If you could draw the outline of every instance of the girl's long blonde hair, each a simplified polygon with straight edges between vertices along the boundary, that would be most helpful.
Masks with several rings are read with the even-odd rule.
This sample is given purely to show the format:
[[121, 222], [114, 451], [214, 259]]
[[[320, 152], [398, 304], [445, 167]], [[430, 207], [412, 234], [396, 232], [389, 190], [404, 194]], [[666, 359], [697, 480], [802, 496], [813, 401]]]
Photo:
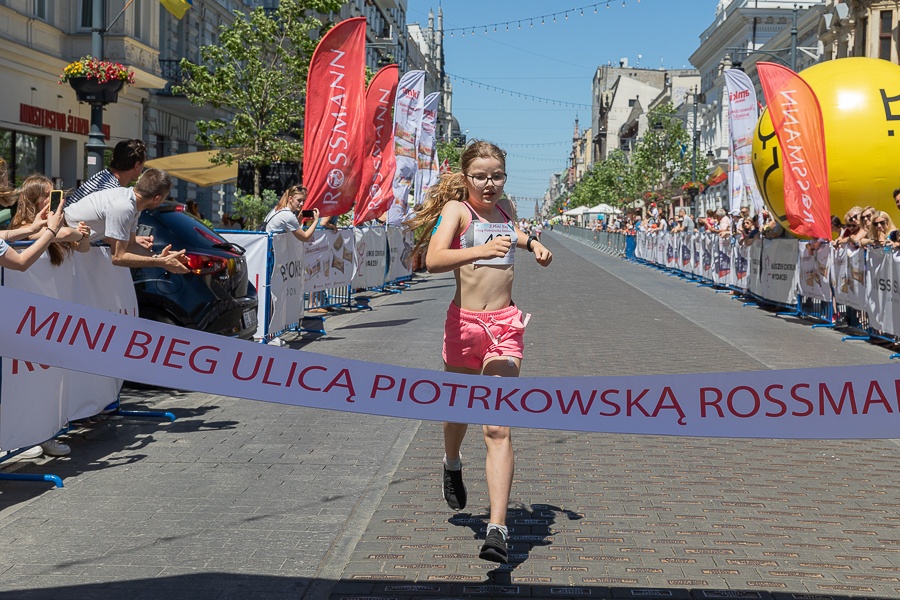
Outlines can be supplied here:
[[505, 172], [505, 164], [506, 152], [494, 144], [481, 140], [474, 140], [465, 148], [460, 157], [460, 171], [441, 175], [438, 184], [428, 189], [424, 203], [415, 207], [415, 213], [413, 217], [403, 223], [406, 228], [413, 231], [422, 228], [421, 234], [413, 249], [413, 255], [417, 255], [423, 252], [427, 248], [439, 216], [447, 202], [454, 200], [464, 203], [468, 198], [468, 189], [466, 183], [466, 176], [473, 161], [477, 159], [492, 158], [499, 160], [502, 164]]
[[[9, 228], [13, 229], [31, 224], [35, 221], [39, 212], [39, 203], [44, 196], [45, 190], [48, 185], [52, 188], [53, 182], [45, 176], [40, 174], [34, 174], [27, 177], [16, 192], [18, 196], [18, 206]], [[47, 249], [52, 265], [59, 266], [63, 262], [67, 255], [72, 253], [75, 245], [71, 243], [51, 243]]]

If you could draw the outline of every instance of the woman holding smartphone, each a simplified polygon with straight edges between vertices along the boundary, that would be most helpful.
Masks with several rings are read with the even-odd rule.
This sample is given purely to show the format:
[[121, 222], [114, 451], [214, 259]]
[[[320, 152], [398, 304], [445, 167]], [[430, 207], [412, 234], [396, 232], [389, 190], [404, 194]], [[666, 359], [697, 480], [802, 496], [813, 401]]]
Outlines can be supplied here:
[[[298, 185], [288, 187], [279, 201], [265, 219], [264, 228], [267, 233], [280, 233], [289, 232], [293, 234], [296, 239], [302, 242], [307, 242], [312, 238], [318, 221], [319, 209], [313, 209], [308, 215], [306, 210], [301, 216], [301, 210], [307, 196], [307, 191], [305, 187]], [[299, 214], [304, 221], [309, 220], [307, 227], [303, 229], [298, 218]]]
[[[14, 228], [36, 228], [36, 232], [30, 235], [28, 239], [37, 239], [40, 229], [47, 223], [42, 216], [48, 208], [50, 213], [56, 212], [62, 202], [62, 191], [53, 189], [52, 181], [43, 175], [35, 174], [26, 178], [19, 190], [18, 208], [10, 226]], [[83, 221], [74, 228], [64, 226], [60, 228], [48, 250], [52, 264], [57, 267], [62, 263], [66, 256], [74, 250], [87, 253], [90, 249], [90, 230]]]

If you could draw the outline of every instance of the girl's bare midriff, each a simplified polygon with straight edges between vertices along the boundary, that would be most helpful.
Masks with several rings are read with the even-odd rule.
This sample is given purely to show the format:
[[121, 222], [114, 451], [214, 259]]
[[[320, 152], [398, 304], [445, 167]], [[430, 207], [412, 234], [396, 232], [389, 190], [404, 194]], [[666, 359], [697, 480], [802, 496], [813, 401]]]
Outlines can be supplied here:
[[481, 312], [499, 310], [507, 307], [512, 303], [511, 295], [514, 272], [514, 265], [464, 265], [455, 270], [456, 290], [453, 302], [462, 309]]

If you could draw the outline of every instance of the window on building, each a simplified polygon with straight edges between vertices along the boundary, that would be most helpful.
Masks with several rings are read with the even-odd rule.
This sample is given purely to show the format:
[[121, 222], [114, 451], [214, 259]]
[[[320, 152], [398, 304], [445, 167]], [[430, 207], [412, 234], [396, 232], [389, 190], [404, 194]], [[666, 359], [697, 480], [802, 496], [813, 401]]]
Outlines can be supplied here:
[[860, 22], [859, 44], [854, 55], [863, 57], [867, 56], [867, 47], [868, 39], [867, 41], [868, 27], [868, 17], [863, 17]]
[[37, 136], [9, 130], [0, 129], [0, 156], [8, 162], [9, 183], [19, 186], [29, 174], [45, 172], [44, 152], [45, 148], [45, 137]]
[[91, 29], [93, 20], [93, 2], [95, 1], [102, 2], [103, 9], [103, 19], [105, 23], [106, 11], [106, 3], [101, 0], [81, 0], [80, 23], [80, 27], [84, 29]]
[[636, 100], [637, 99], [629, 99], [628, 102], [628, 107], [634, 107]]
[[47, 0], [33, 0], [33, 14], [35, 17], [46, 21], [48, 19]]
[[143, 20], [143, 8], [144, 4], [140, 3], [135, 3], [133, 6], [132, 16], [133, 14], [133, 32], [132, 34], [135, 39], [141, 40], [143, 36], [142, 28]]
[[890, 61], [891, 57], [893, 29], [893, 11], [889, 10], [880, 11], [879, 44], [878, 57], [882, 59]]

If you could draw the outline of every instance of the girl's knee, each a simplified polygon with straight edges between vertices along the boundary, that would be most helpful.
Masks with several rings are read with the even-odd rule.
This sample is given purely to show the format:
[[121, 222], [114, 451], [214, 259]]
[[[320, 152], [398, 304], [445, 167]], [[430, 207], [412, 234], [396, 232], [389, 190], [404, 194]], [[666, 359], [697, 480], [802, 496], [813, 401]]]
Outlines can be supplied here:
[[509, 440], [511, 436], [510, 428], [506, 426], [495, 426], [487, 425], [483, 427], [484, 433], [485, 440], [496, 441], [494, 442]]

